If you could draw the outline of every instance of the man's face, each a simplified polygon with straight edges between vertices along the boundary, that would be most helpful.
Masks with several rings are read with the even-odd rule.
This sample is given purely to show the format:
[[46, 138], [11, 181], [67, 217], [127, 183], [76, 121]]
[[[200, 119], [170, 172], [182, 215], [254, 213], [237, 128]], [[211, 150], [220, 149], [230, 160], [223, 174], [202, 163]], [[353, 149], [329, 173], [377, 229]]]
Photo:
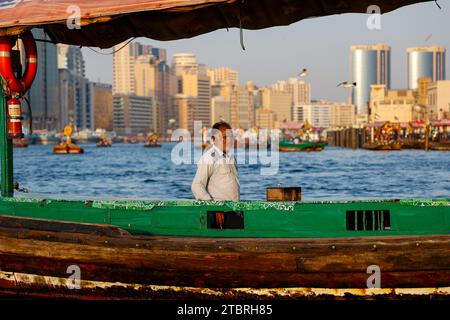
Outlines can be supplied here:
[[219, 147], [225, 152], [226, 152], [231, 148], [233, 140], [232, 134], [232, 130], [223, 124], [222, 126], [220, 126], [218, 131], [215, 135], [215, 140], [218, 146]]

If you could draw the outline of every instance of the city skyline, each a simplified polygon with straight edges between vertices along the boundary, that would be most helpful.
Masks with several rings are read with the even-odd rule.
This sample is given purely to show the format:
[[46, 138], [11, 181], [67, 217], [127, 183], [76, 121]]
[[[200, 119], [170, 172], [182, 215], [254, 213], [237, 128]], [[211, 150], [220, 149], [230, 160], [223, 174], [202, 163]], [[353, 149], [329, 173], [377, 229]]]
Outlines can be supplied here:
[[[336, 83], [350, 79], [349, 46], [357, 44], [385, 43], [392, 48], [391, 65], [391, 88], [407, 88], [407, 48], [437, 45], [450, 49], [450, 38], [446, 30], [450, 30], [450, 2], [440, 3], [442, 10], [432, 2], [406, 7], [381, 16], [381, 30], [368, 30], [366, 26], [367, 14], [348, 14], [319, 18], [313, 23], [307, 20], [296, 23], [288, 27], [279, 27], [256, 31], [244, 30], [245, 51], [240, 49], [238, 29], [220, 30], [190, 39], [164, 42], [141, 38], [135, 39], [142, 43], [167, 49], [169, 62], [174, 54], [184, 52], [193, 52], [197, 57], [198, 61], [212, 67], [229, 67], [238, 71], [240, 83], [252, 80], [257, 86], [268, 86], [281, 79], [287, 79], [294, 76], [303, 67], [307, 68], [309, 73], [305, 80], [313, 86], [312, 98], [345, 102], [348, 98], [348, 92], [336, 87]], [[104, 56], [83, 47], [87, 68], [87, 77], [92, 81], [112, 83], [112, 56]], [[446, 73], [450, 74], [450, 64], [446, 65]], [[325, 59], [331, 54], [335, 55], [335, 59]], [[410, 19], [420, 14], [421, 20]], [[290, 36], [299, 41], [288, 41]]]

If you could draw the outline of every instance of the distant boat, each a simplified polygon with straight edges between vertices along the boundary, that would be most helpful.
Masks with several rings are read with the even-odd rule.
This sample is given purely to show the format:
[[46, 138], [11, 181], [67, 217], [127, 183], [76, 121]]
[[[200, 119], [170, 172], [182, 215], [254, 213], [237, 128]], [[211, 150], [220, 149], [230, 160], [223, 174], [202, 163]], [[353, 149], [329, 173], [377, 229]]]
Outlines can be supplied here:
[[149, 148], [161, 147], [162, 145], [158, 143], [158, 135], [156, 133], [152, 133], [154, 134], [148, 135], [145, 145], [144, 143], [144, 147], [151, 147]]
[[107, 137], [106, 135], [102, 135], [96, 145], [98, 147], [110, 147], [112, 146], [112, 142], [111, 138]]
[[322, 151], [325, 147], [325, 143], [321, 142], [314, 142], [310, 141], [300, 142], [297, 143], [286, 140], [281, 140], [279, 144], [279, 151], [284, 152], [318, 152]]
[[18, 139], [13, 139], [13, 147], [18, 148], [23, 148], [28, 147], [28, 139], [26, 138], [22, 138]]
[[363, 144], [363, 148], [368, 150], [379, 151], [392, 151], [396, 150], [397, 151], [402, 149], [402, 143], [397, 141], [394, 141], [386, 143], [378, 142], [367, 142]]
[[64, 129], [64, 134], [66, 137], [66, 141], [56, 145], [54, 145], [53, 152], [54, 150], [54, 154], [80, 154], [84, 153], [84, 149], [78, 146], [73, 143], [71, 138], [73, 131], [73, 127], [72, 120]]

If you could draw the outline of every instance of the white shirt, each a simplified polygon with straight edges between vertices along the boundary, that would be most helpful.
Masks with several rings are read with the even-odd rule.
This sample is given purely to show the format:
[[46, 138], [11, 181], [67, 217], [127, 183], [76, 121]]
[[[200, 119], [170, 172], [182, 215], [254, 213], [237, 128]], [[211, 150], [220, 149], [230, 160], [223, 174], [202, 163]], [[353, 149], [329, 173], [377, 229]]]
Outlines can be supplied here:
[[235, 158], [228, 154], [224, 154], [217, 146], [213, 145], [204, 152], [197, 165], [197, 171], [192, 184], [191, 188], [196, 200], [211, 200], [234, 201], [240, 201], [240, 189], [239, 178]]

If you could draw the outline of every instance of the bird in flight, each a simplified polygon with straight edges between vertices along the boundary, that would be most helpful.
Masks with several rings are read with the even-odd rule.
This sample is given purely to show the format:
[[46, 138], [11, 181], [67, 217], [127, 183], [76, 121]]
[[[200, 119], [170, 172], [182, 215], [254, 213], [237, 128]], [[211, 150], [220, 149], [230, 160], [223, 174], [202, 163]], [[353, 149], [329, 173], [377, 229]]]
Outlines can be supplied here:
[[307, 69], [304, 68], [299, 72], [298, 77], [303, 77], [307, 75]]
[[345, 81], [340, 83], [337, 85], [337, 87], [342, 86], [345, 88], [355, 87], [356, 86], [356, 82], [349, 82]]

